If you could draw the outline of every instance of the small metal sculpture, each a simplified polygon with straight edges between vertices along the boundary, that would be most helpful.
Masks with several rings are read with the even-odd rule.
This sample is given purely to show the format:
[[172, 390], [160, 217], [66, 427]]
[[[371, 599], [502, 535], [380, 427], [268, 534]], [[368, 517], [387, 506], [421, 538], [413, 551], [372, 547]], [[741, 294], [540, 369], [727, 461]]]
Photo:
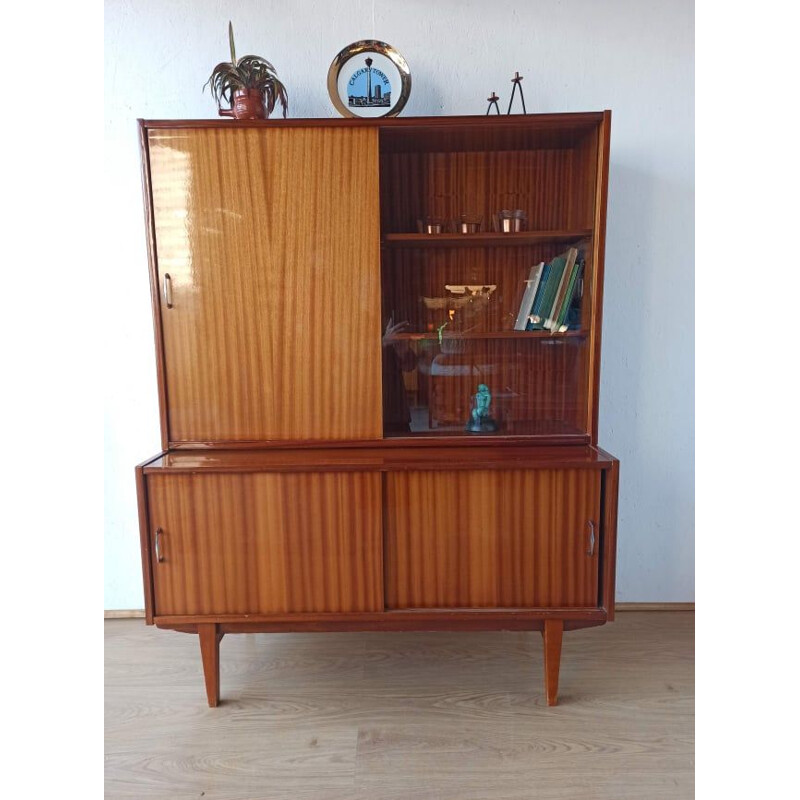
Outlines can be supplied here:
[[515, 71], [515, 75], [512, 79], [513, 87], [509, 103], [507, 114], [510, 115], [513, 101], [518, 87], [523, 109], [523, 114], [527, 114], [521, 81], [523, 80], [523, 76], [519, 75], [518, 71]]
[[487, 385], [482, 383], [478, 385], [476, 394], [473, 397], [473, 407], [471, 412], [470, 419], [466, 427], [466, 431], [480, 433], [495, 432], [499, 429], [496, 421], [491, 417], [489, 412], [491, 401], [491, 394]]
[[499, 109], [498, 100], [499, 102], [499, 96], [493, 91], [490, 97], [487, 98], [489, 105], [488, 104], [486, 115], [489, 115], [491, 108], [494, 106], [497, 114], [500, 115], [501, 113]]

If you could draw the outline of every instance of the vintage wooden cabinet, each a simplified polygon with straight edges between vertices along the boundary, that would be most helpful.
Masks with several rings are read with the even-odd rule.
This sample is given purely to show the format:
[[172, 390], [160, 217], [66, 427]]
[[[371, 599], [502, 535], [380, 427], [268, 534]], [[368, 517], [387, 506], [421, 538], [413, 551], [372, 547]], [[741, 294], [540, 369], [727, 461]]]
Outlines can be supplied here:
[[[610, 112], [578, 114], [357, 120], [141, 121], [140, 125], [163, 451], [136, 468], [147, 623], [199, 635], [209, 705], [219, 700], [219, 641], [225, 633], [282, 631], [539, 629], [544, 637], [546, 701], [556, 703], [562, 632], [613, 620], [618, 461], [596, 446]], [[551, 259], [570, 246], [580, 250], [583, 266], [566, 331], [513, 329], [532, 265]], [[479, 383], [491, 389], [492, 432], [466, 431]], [[528, 216], [521, 231], [504, 232], [496, 212], [520, 208]]]

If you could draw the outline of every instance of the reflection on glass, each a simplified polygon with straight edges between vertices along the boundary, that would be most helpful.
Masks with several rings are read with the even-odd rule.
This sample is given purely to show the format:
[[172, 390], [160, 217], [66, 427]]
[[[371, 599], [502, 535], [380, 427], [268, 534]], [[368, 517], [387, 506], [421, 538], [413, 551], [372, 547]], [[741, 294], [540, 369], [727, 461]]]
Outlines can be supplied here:
[[478, 427], [477, 432], [515, 434], [581, 433], [584, 425], [579, 399], [586, 372], [586, 341], [578, 338], [557, 340], [540, 338], [512, 343], [502, 339], [468, 339], [445, 334], [439, 342], [438, 337], [417, 338], [384, 348], [385, 427], [387, 433], [464, 433], [467, 421], [472, 419], [480, 384], [491, 388], [490, 425]]

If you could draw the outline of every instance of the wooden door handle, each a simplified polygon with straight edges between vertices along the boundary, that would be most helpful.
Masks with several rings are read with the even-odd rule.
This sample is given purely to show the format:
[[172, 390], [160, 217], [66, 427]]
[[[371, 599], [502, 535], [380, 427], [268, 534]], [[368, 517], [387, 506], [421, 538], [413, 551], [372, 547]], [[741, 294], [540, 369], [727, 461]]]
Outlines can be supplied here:
[[595, 545], [596, 541], [595, 530], [595, 525], [592, 520], [588, 520], [589, 530], [589, 545], [587, 550], [587, 554], [589, 557], [593, 557], [595, 552]]

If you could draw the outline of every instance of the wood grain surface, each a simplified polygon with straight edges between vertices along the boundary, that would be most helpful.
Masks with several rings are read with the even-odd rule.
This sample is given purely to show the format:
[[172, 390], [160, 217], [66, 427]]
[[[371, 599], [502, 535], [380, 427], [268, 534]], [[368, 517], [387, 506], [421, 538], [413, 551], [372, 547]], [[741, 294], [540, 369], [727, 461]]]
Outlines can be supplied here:
[[151, 527], [161, 529], [162, 562], [153, 559], [155, 614], [244, 614], [330, 611], [380, 611], [383, 607], [381, 545], [381, 490], [379, 473], [260, 474], [148, 475], [148, 495]]
[[216, 710], [206, 706], [197, 638], [146, 627], [141, 619], [106, 622], [105, 751], [107, 800], [482, 800], [688, 800], [693, 797], [693, 755], [694, 615], [690, 613], [632, 613], [622, 614], [614, 625], [564, 634], [559, 705], [548, 709], [542, 689], [543, 654], [539, 633], [274, 634], [226, 636], [221, 644], [223, 699]]
[[587, 284], [583, 301], [583, 309], [586, 314], [591, 304], [591, 316], [593, 323], [591, 330], [591, 357], [588, 365], [590, 380], [593, 390], [588, 397], [588, 410], [591, 421], [592, 443], [598, 444], [599, 394], [603, 304], [605, 241], [606, 237], [608, 184], [609, 176], [611, 110], [606, 110], [603, 115], [603, 122], [599, 129], [595, 154], [597, 159], [596, 176], [594, 183], [596, 198], [594, 205], [594, 244], [593, 260], [594, 266], [592, 280]]
[[379, 285], [378, 133], [375, 129], [302, 128], [261, 129], [224, 126], [217, 128], [148, 131], [148, 142], [159, 290], [167, 280], [171, 287], [171, 308], [160, 298], [170, 442], [373, 439], [381, 436], [380, 304]]
[[[692, 602], [660, 603], [646, 603], [629, 602], [627, 603], [615, 603], [615, 611], [623, 613], [628, 612], [685, 612], [694, 612], [696, 605]], [[108, 620], [115, 619], [145, 619], [145, 609], [115, 609], [104, 611], [104, 619]]]
[[387, 442], [377, 447], [349, 448], [312, 448], [257, 450], [178, 450], [154, 457], [143, 468], [145, 474], [169, 473], [274, 471], [281, 472], [343, 471], [388, 471], [424, 469], [477, 469], [540, 468], [565, 469], [571, 468], [608, 469], [616, 460], [600, 449], [587, 446], [517, 446], [510, 448], [498, 444], [497, 440], [476, 447], [471, 444], [447, 448], [429, 445], [412, 447], [392, 446]]
[[599, 529], [600, 513], [600, 472], [588, 470], [541, 470], [474, 471], [466, 473], [426, 471], [388, 474], [386, 478], [386, 523], [385, 582], [388, 608], [523, 607], [597, 606], [598, 548], [588, 555], [590, 520]]
[[[583, 150], [578, 147], [505, 150], [458, 149], [448, 152], [437, 142], [432, 146], [422, 141], [417, 149], [381, 153], [381, 220], [383, 233], [417, 233], [419, 221], [428, 216], [444, 220], [450, 225], [463, 213], [476, 214], [483, 219], [482, 231], [493, 232], [493, 216], [502, 209], [523, 209], [527, 215], [526, 228], [530, 230], [558, 230], [589, 229], [593, 223], [595, 163], [583, 157]], [[473, 147], [480, 148], [480, 142], [476, 139]], [[397, 186], [403, 186], [403, 192], [397, 192]], [[399, 140], [402, 136], [399, 131], [395, 136]]]
[[303, 128], [352, 128], [367, 127], [380, 129], [382, 133], [400, 130], [415, 132], [426, 141], [430, 141], [430, 129], [442, 128], [444, 136], [449, 140], [452, 136], [451, 128], [454, 124], [468, 129], [470, 137], [490, 136], [492, 145], [483, 145], [484, 149], [500, 146], [497, 141], [497, 131], [501, 132], [519, 147], [521, 142], [529, 142], [531, 138], [541, 146], [548, 140], [551, 146], [562, 146], [564, 141], [571, 142], [579, 129], [591, 129], [603, 119], [602, 111], [498, 116], [489, 118], [484, 115], [361, 118], [315, 117], [311, 118], [293, 117], [287, 118], [273, 117], [267, 120], [239, 120], [234, 123], [217, 118], [140, 120], [144, 128], [167, 130], [179, 128], [214, 129], [231, 127], [260, 129]]

